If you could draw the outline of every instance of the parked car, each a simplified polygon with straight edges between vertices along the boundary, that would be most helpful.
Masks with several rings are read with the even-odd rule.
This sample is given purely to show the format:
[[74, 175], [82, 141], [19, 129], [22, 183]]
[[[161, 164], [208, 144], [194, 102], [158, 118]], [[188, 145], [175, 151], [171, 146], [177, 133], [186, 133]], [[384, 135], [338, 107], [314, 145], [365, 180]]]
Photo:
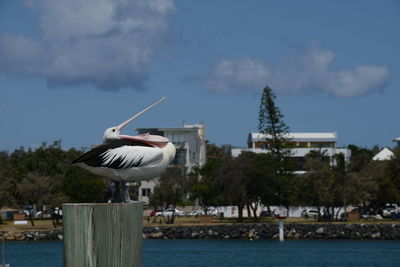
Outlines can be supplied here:
[[380, 213], [381, 213], [382, 217], [395, 217], [397, 213], [399, 213], [400, 211], [398, 206], [396, 205], [398, 204], [386, 204], [384, 208], [382, 209]]
[[367, 214], [363, 214], [362, 216], [361, 214], [361, 218], [366, 219], [381, 220], [383, 219], [381, 215], [379, 214], [371, 215]]
[[187, 212], [187, 216], [194, 217], [196, 217], [202, 214], [204, 214], [204, 211], [202, 210], [194, 210], [192, 211], [188, 213]]
[[207, 214], [214, 216], [220, 216], [220, 212], [217, 208], [211, 207], [209, 207], [207, 211]]
[[356, 207], [351, 210], [350, 212], [357, 212], [361, 214], [374, 214], [376, 213], [372, 208], [363, 206], [359, 206], [361, 207]]
[[167, 208], [162, 211], [157, 211], [155, 215], [158, 217], [165, 216], [172, 216], [174, 213], [174, 216], [180, 217], [184, 216], [184, 212], [175, 208], [176, 209], [171, 208]]
[[159, 209], [155, 209], [150, 212], [150, 216], [152, 217], [156, 216], [157, 211], [158, 212], [162, 212], [163, 211]]
[[[187, 215], [192, 217], [196, 217], [201, 215], [205, 215], [206, 214], [204, 210], [202, 209], [198, 209], [200, 210], [195, 210], [191, 212], [190, 211]], [[220, 215], [220, 213], [218, 209], [213, 207], [208, 207], [207, 210], [207, 215], [218, 216]]]
[[301, 217], [307, 218], [311, 217], [315, 219], [319, 218], [318, 217], [318, 215], [323, 215], [321, 211], [321, 213], [318, 212], [318, 210], [303, 210], [301, 214], [303, 216]]

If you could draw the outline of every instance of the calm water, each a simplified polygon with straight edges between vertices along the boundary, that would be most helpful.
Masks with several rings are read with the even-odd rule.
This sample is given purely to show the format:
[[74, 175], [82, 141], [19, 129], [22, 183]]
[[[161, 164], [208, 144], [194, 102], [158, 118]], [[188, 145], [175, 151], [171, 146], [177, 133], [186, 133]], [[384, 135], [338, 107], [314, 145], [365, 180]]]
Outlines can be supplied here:
[[[400, 266], [400, 241], [286, 241], [282, 243], [275, 241], [212, 240], [145, 240], [143, 250], [143, 266], [279, 266], [383, 266]], [[7, 242], [6, 247], [7, 262], [11, 263], [11, 267], [24, 267], [45, 266], [52, 267], [63, 266], [63, 242]]]

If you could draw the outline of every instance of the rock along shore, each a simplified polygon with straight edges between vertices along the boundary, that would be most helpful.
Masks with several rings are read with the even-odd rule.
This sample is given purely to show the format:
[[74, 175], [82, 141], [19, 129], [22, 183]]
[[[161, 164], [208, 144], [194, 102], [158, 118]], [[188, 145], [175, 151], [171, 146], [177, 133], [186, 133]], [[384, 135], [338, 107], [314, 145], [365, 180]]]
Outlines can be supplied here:
[[[274, 223], [261, 223], [259, 224], [242, 224], [199, 226], [174, 226], [152, 227], [144, 227], [143, 232], [144, 239], [278, 239], [278, 225]], [[363, 240], [379, 239], [382, 240], [400, 240], [400, 224], [285, 224], [285, 239], [340, 239]]]
[[[143, 238], [146, 239], [278, 239], [278, 227], [277, 223], [263, 223], [255, 224], [235, 223], [237, 224], [193, 226], [173, 226], [147, 227], [143, 227]], [[328, 224], [285, 224], [285, 239], [338, 239], [361, 240], [400, 240], [400, 224]], [[42, 230], [40, 231], [32, 231], [9, 233], [5, 236], [7, 241], [42, 241], [63, 240], [63, 230]]]

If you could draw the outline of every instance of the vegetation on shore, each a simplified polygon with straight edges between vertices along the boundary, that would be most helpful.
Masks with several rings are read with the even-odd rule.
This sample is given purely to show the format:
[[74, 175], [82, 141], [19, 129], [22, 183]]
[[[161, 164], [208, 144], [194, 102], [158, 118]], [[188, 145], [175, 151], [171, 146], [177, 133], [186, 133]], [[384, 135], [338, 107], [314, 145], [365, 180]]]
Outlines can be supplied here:
[[[261, 101], [259, 115], [259, 131], [270, 136], [268, 143], [269, 153], [258, 154], [250, 152], [243, 152], [236, 158], [232, 157], [229, 145], [217, 146], [208, 143], [207, 152], [207, 161], [205, 165], [194, 169], [187, 178], [175, 176], [168, 172], [162, 175], [150, 199], [152, 204], [159, 207], [174, 206], [185, 203], [183, 196], [189, 196], [189, 200], [198, 202], [206, 210], [210, 206], [234, 205], [238, 207], [239, 215], [238, 221], [243, 221], [242, 209], [247, 207], [249, 216], [257, 221], [257, 205], [261, 203], [265, 206], [314, 206], [321, 215], [323, 207], [326, 220], [339, 219], [339, 212], [334, 213], [334, 207], [344, 207], [351, 205], [360, 207], [360, 212], [367, 214], [377, 214], [386, 203], [400, 203], [400, 150], [396, 148], [394, 157], [385, 161], [372, 161], [373, 156], [379, 151], [376, 149], [360, 148], [354, 145], [348, 146], [352, 153], [350, 162], [346, 162], [343, 154], [337, 154], [332, 158], [328, 157], [322, 147], [310, 152], [305, 158], [304, 164], [299, 167], [290, 155], [290, 148], [287, 136], [289, 129], [283, 121], [283, 116], [275, 103], [276, 97], [268, 86], [264, 89]], [[300, 168], [304, 171], [301, 175], [295, 172]]]

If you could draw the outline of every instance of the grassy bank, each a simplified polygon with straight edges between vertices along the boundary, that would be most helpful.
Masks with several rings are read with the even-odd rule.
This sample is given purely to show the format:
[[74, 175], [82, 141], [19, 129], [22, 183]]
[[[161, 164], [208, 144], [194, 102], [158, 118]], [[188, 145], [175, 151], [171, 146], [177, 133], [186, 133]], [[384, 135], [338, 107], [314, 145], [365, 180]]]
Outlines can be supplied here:
[[[143, 224], [145, 226], [152, 227], [164, 226], [168, 225], [181, 226], [215, 225], [228, 224], [233, 224], [237, 223], [237, 218], [227, 218], [221, 219], [214, 217], [211, 222], [201, 222], [200, 217], [187, 217], [175, 218], [174, 224], [167, 224], [163, 218], [161, 217], [154, 218], [144, 217]], [[0, 224], [0, 231], [16, 232], [35, 231], [41, 231], [58, 229], [62, 229], [62, 226], [54, 227], [52, 221], [44, 219], [42, 220], [35, 220], [35, 226], [32, 226], [30, 222], [26, 225], [14, 225], [13, 221], [4, 220], [4, 224]], [[379, 220], [369, 220], [363, 219], [345, 222], [338, 221], [332, 222], [319, 222], [314, 219], [294, 218], [287, 218], [284, 223], [297, 224], [400, 224], [400, 220], [385, 219]], [[271, 218], [259, 218], [255, 221], [252, 219], [245, 218], [242, 223], [277, 223], [278, 220]]]

